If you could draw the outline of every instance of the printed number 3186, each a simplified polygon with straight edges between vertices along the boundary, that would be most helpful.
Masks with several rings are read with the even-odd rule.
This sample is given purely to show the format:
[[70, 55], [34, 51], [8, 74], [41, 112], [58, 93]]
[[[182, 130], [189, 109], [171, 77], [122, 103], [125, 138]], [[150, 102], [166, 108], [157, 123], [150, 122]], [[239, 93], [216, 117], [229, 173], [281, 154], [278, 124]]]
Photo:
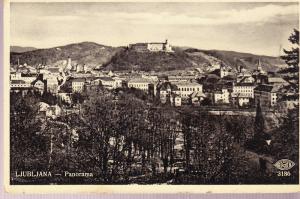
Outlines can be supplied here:
[[290, 171], [279, 171], [277, 174], [277, 176], [282, 177], [284, 177], [291, 176], [291, 175]]

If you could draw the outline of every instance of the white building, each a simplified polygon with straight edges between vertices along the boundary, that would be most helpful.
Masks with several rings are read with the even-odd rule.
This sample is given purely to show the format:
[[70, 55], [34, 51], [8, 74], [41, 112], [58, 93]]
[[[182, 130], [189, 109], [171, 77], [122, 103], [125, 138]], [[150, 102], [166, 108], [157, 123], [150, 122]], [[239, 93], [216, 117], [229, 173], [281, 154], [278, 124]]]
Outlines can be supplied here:
[[31, 84], [26, 82], [23, 80], [11, 80], [10, 83], [10, 88], [27, 88], [31, 87]]
[[36, 81], [37, 75], [38, 74], [25, 74], [18, 72], [14, 73], [11, 73], [10, 75], [10, 79], [13, 80], [20, 80], [24, 81], [29, 84], [33, 82], [35, 79]]
[[116, 82], [113, 78], [109, 77], [100, 77], [99, 79], [101, 83], [101, 86], [102, 84], [105, 88], [110, 89], [115, 89], [116, 87]]
[[116, 77], [111, 78], [115, 81], [115, 88], [121, 88], [122, 87], [122, 83], [124, 79], [122, 78]]
[[37, 80], [37, 81], [33, 83], [33, 87], [37, 89], [42, 95], [45, 89], [45, 83], [43, 81], [39, 80]]
[[220, 77], [222, 78], [229, 75], [230, 73], [226, 68], [222, 67], [220, 69]]
[[215, 103], [228, 104], [230, 103], [230, 94], [228, 89], [227, 88], [223, 88], [220, 90], [218, 90], [214, 92], [214, 101]]
[[77, 92], [81, 93], [79, 92], [83, 92], [85, 83], [85, 79], [83, 78], [76, 78], [78, 79], [73, 79], [72, 82], [72, 91], [73, 93]]
[[10, 75], [10, 80], [21, 80], [21, 73], [17, 72], [11, 72]]
[[187, 82], [182, 81], [178, 82], [173, 82], [173, 84], [177, 86], [178, 90], [177, 93], [178, 94], [183, 98], [189, 98], [189, 97], [192, 93], [196, 91], [199, 92], [203, 92], [203, 86], [200, 84], [193, 82]]
[[254, 88], [255, 88], [254, 84], [250, 83], [237, 83], [237, 84], [233, 86], [233, 90], [232, 94], [234, 95], [238, 95], [239, 94], [245, 97], [254, 98]]
[[69, 93], [63, 92], [59, 92], [58, 95], [59, 98], [63, 101], [67, 103], [71, 104], [71, 94]]
[[172, 48], [168, 42], [168, 40], [166, 40], [166, 41], [162, 43], [160, 42], [142, 43], [131, 44], [130, 43], [129, 48], [134, 50], [137, 51], [142, 52], [146, 51], [157, 52], [173, 52]]
[[47, 79], [47, 91], [53, 93], [57, 93], [58, 91], [58, 81], [56, 76], [54, 75], [48, 75], [46, 81]]
[[149, 87], [149, 84], [153, 83], [152, 82], [151, 80], [144, 78], [133, 78], [135, 79], [130, 79], [128, 82], [128, 87], [130, 88], [134, 88], [139, 89], [144, 91], [148, 91]]
[[240, 106], [242, 106], [249, 105], [251, 101], [251, 99], [254, 99], [247, 94], [246, 95], [243, 93], [232, 93], [231, 96], [233, 104]]
[[172, 106], [179, 107], [181, 106], [181, 96], [177, 94], [174, 93], [170, 95], [170, 101]]

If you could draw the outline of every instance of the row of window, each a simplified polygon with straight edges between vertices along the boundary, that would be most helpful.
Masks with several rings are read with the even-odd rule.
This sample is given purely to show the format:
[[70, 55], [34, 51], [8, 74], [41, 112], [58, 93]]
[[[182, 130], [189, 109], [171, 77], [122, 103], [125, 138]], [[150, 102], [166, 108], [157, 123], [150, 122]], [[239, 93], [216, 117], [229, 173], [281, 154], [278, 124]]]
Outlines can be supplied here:
[[245, 89], [247, 90], [243, 89], [235, 89], [232, 91], [237, 92], [253, 92], [253, 89]]
[[148, 89], [148, 84], [130, 84], [129, 87], [142, 88], [143, 88], [147, 87]]
[[11, 87], [29, 87], [29, 85], [27, 84], [11, 84]]
[[182, 91], [201, 91], [201, 88], [197, 87], [198, 88], [187, 88], [181, 87], [183, 88], [179, 87], [179, 90]]

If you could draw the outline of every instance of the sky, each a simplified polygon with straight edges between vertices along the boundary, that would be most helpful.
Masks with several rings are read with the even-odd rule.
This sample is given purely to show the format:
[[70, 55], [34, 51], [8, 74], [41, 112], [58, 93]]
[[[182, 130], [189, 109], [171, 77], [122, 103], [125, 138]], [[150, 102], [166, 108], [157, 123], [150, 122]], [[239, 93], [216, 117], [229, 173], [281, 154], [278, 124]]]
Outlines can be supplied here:
[[288, 38], [295, 27], [299, 30], [298, 3], [206, 3], [134, 3], [108, 3], [103, 2], [93, 3], [16, 3], [11, 3], [10, 20], [10, 33], [11, 45], [36, 47], [37, 48], [47, 48], [85, 41], [89, 41], [111, 46], [126, 46], [131, 43], [144, 42], [163, 42], [167, 38], [172, 46], [183, 46], [204, 49], [230, 50], [255, 54], [276, 56], [280, 55], [280, 47], [289, 48]]

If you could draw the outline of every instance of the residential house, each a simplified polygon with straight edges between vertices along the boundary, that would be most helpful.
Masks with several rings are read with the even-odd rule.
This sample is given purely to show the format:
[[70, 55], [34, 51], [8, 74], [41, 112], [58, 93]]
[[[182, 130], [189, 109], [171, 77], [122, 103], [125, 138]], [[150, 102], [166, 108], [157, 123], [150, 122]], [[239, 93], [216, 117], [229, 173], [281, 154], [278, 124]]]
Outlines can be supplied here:
[[250, 105], [253, 100], [254, 99], [247, 94], [243, 93], [231, 93], [231, 100], [233, 105], [236, 105], [241, 107], [243, 106]]
[[158, 95], [162, 104], [166, 103], [169, 100], [172, 93], [177, 93], [179, 91], [176, 85], [174, 85], [169, 82], [164, 82], [162, 83], [157, 85], [157, 89]]
[[230, 93], [228, 88], [220, 88], [222, 89], [218, 89], [214, 91], [214, 103], [217, 104], [229, 104], [230, 102]]
[[192, 105], [198, 105], [198, 107], [201, 103], [201, 101], [207, 96], [203, 93], [198, 91], [194, 91], [190, 96], [191, 101]]
[[62, 113], [62, 109], [57, 105], [50, 106], [49, 104], [42, 102], [40, 102], [38, 106], [39, 106], [39, 114], [41, 114], [47, 117], [55, 118], [61, 115]]
[[37, 89], [38, 92], [42, 94], [44, 93], [45, 89], [45, 83], [41, 80], [37, 80], [33, 82], [32, 81], [32, 86]]
[[71, 104], [72, 100], [71, 99], [71, 93], [60, 91], [58, 93], [58, 97], [60, 100], [69, 104]]
[[170, 101], [172, 106], [179, 107], [181, 106], [181, 96], [175, 93], [171, 93], [170, 96]]

